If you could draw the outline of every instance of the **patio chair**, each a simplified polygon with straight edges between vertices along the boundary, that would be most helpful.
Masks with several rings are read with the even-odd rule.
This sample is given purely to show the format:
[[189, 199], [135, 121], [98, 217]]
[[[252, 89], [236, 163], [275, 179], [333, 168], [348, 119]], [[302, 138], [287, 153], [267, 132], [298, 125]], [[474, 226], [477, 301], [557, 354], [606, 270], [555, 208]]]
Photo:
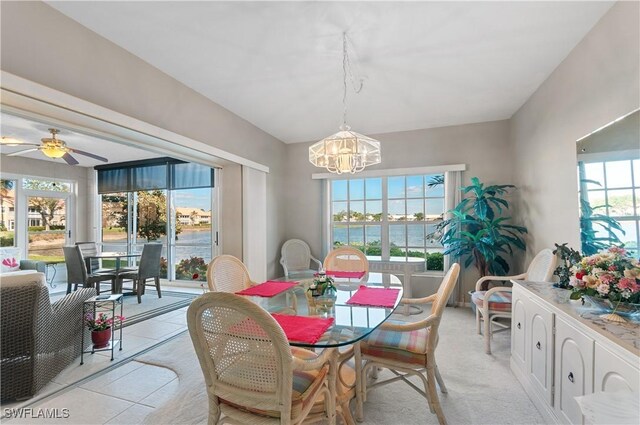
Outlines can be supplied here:
[[[367, 391], [379, 386], [402, 380], [426, 398], [431, 412], [436, 414], [440, 424], [446, 424], [444, 413], [440, 405], [435, 383], [437, 381], [443, 394], [447, 391], [437, 366], [435, 358], [435, 351], [438, 341], [438, 330], [447, 301], [455, 286], [459, 274], [460, 266], [455, 262], [444, 277], [436, 294], [424, 298], [414, 299], [402, 299], [403, 304], [431, 304], [431, 312], [429, 316], [417, 322], [385, 322], [364, 340], [360, 344], [361, 359], [365, 364], [358, 373], [365, 378], [370, 368], [386, 368], [395, 373], [396, 377], [367, 386], [367, 379], [361, 379], [361, 396], [357, 405], [358, 417], [362, 415], [363, 407], [361, 402], [366, 400]], [[407, 375], [414, 375], [419, 377], [424, 385], [424, 392], [407, 379]], [[356, 370], [362, 365], [356, 352]]]
[[[491, 355], [491, 338], [493, 333], [510, 329], [510, 325], [512, 313], [512, 286], [493, 287], [487, 290], [488, 285], [490, 281], [509, 281], [513, 279], [519, 279], [540, 282], [550, 282], [558, 260], [550, 249], [544, 249], [535, 256], [526, 272], [518, 275], [510, 276], [486, 276], [479, 279], [476, 284], [475, 290], [471, 295], [471, 300], [476, 307], [476, 325], [478, 334], [484, 334], [485, 352]], [[508, 319], [508, 323], [497, 322], [499, 318]], [[492, 325], [500, 327], [498, 331], [494, 330]], [[484, 304], [485, 299], [490, 301]], [[484, 331], [482, 326], [484, 321]]]
[[71, 293], [72, 289], [77, 290], [79, 284], [85, 287], [95, 287], [98, 296], [101, 291], [100, 286], [101, 282], [111, 281], [111, 292], [115, 294], [116, 284], [116, 274], [88, 274], [85, 262], [81, 250], [79, 246], [65, 246], [63, 249], [67, 273], [67, 294]]
[[323, 415], [331, 424], [335, 424], [335, 404], [330, 395], [328, 384], [330, 350], [326, 350], [320, 355], [302, 348], [291, 348], [282, 329], [270, 314], [249, 300], [237, 295], [221, 292], [209, 292], [197, 298], [189, 307], [187, 313], [188, 329], [204, 376], [209, 403], [208, 423], [281, 424], [299, 424], [304, 422], [318, 398], [324, 395], [325, 407]]
[[89, 331], [82, 322], [83, 302], [97, 293], [93, 288], [81, 289], [51, 304], [44, 274], [35, 272], [31, 274], [21, 274], [0, 276], [1, 371], [2, 383], [1, 387], [1, 402], [19, 400], [33, 396], [79, 356], [81, 351], [81, 332], [86, 332], [85, 341], [90, 340]]
[[[299, 274], [312, 273], [320, 271], [322, 267], [322, 263], [312, 255], [308, 244], [300, 239], [290, 239], [285, 242], [281, 249], [281, 256], [280, 263], [283, 268], [285, 277], [289, 277], [289, 274]], [[316, 269], [310, 268], [311, 262], [318, 265]]]
[[364, 253], [358, 249], [348, 246], [344, 246], [332, 250], [327, 256], [324, 261], [324, 269], [334, 271], [360, 271], [369, 272], [369, 263]]
[[146, 243], [143, 248], [138, 269], [136, 270], [120, 272], [117, 276], [117, 287], [118, 292], [122, 292], [122, 281], [130, 278], [133, 282], [133, 290], [136, 292], [138, 303], [141, 303], [141, 296], [145, 293], [145, 289], [147, 285], [146, 280], [153, 279], [154, 285], [158, 294], [158, 298], [162, 298], [160, 282], [161, 255], [163, 246], [159, 243]]
[[101, 260], [97, 258], [87, 258], [98, 254], [98, 247], [96, 242], [76, 242], [76, 246], [80, 247], [87, 269], [88, 274], [95, 274], [100, 273], [111, 272], [115, 271], [112, 269], [101, 269]]

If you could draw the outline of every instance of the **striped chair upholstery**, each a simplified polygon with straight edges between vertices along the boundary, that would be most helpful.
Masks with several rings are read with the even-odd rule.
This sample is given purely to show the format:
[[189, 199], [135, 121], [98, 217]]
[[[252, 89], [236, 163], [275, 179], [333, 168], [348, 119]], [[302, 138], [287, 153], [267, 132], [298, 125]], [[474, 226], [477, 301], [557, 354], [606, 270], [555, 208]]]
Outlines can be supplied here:
[[[496, 292], [491, 295], [489, 301], [489, 311], [511, 311], [512, 305], [512, 293], [505, 291], [499, 291], [501, 292]], [[471, 298], [473, 303], [479, 308], [483, 308], [485, 291], [474, 291]]]
[[389, 330], [379, 329], [375, 330], [366, 340], [361, 343], [361, 353], [373, 356], [405, 363], [424, 365], [426, 361], [427, 341], [429, 332], [428, 327], [408, 332], [398, 332]]
[[[316, 395], [322, 387], [323, 381], [328, 372], [328, 364], [320, 369], [305, 371], [293, 370], [293, 382], [292, 405], [291, 415], [294, 419], [307, 407], [309, 402], [315, 401]], [[267, 416], [276, 418], [280, 417], [280, 412], [272, 410], [261, 410], [245, 406], [241, 406], [220, 398], [220, 402], [238, 409], [263, 416]], [[318, 355], [311, 351], [296, 347], [291, 347], [292, 355], [302, 360], [310, 360], [317, 359]], [[324, 411], [324, 405], [322, 405], [320, 412]]]

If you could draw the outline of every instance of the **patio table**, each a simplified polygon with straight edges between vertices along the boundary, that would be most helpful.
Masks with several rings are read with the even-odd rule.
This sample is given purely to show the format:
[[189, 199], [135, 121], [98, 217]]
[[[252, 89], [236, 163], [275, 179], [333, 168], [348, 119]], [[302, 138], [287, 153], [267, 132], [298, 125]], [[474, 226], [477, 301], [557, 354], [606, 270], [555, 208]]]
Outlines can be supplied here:
[[[106, 251], [84, 257], [86, 262], [89, 269], [89, 263], [91, 259], [115, 259], [115, 268], [109, 272], [118, 275], [121, 270], [121, 260], [124, 258], [132, 258], [139, 257], [143, 254], [139, 253], [115, 252], [108, 252]], [[136, 292], [123, 292], [124, 296], [136, 295]]]
[[[296, 277], [274, 279], [281, 281], [298, 281], [299, 285], [271, 298], [252, 296], [247, 297], [269, 311], [276, 311], [290, 308], [287, 297], [294, 296], [299, 298], [297, 303], [298, 309], [296, 314], [301, 316], [333, 318], [334, 322], [315, 343], [289, 341], [291, 346], [302, 347], [315, 351], [319, 349], [329, 349], [334, 351], [331, 367], [336, 372], [340, 363], [352, 355], [350, 350], [345, 354], [341, 355], [337, 348], [352, 346], [356, 365], [356, 398], [362, 397], [360, 386], [363, 378], [359, 367], [360, 359], [359, 342], [370, 334], [390, 317], [396, 310], [403, 295], [403, 288], [402, 283], [398, 277], [390, 273], [367, 273], [361, 278], [334, 278], [334, 284], [337, 290], [335, 300], [331, 300], [325, 307], [321, 305], [309, 306], [306, 290], [314, 278], [310, 277], [301, 279]], [[346, 304], [348, 300], [354, 295], [361, 285], [380, 288], [393, 288], [398, 290], [394, 306], [389, 308]], [[336, 395], [336, 382], [338, 371], [333, 376], [334, 381], [330, 383], [332, 394]]]

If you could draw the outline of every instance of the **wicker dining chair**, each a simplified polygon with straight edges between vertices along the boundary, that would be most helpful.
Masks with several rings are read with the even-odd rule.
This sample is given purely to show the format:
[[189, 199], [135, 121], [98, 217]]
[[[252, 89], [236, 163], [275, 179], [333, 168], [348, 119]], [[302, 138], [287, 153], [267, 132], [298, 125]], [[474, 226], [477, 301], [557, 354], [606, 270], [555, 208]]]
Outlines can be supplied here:
[[210, 262], [207, 268], [207, 281], [210, 291], [215, 292], [225, 292], [234, 293], [250, 287], [256, 285], [256, 282], [252, 281], [245, 265], [237, 258], [231, 255], [219, 255]]
[[[356, 347], [356, 369], [360, 377], [366, 377], [370, 368], [386, 368], [391, 370], [398, 376], [374, 384], [367, 388], [367, 379], [359, 379], [361, 393], [357, 404], [358, 416], [362, 416], [363, 410], [362, 401], [366, 400], [367, 391], [379, 386], [403, 380], [427, 399], [431, 412], [436, 414], [440, 424], [446, 424], [444, 413], [440, 405], [435, 383], [437, 381], [443, 394], [447, 392], [446, 388], [438, 369], [435, 358], [435, 351], [438, 341], [438, 330], [446, 304], [456, 284], [460, 268], [459, 264], [454, 263], [444, 277], [436, 294], [419, 299], [407, 298], [400, 301], [405, 304], [431, 304], [431, 313], [427, 318], [414, 322], [385, 322]], [[407, 379], [408, 374], [418, 376], [423, 382], [425, 390], [421, 390]], [[362, 361], [366, 362], [362, 368]]]
[[[498, 332], [510, 329], [510, 319], [512, 315], [512, 286], [503, 286], [493, 287], [487, 290], [487, 286], [490, 281], [509, 281], [513, 279], [521, 279], [538, 282], [550, 282], [557, 263], [557, 258], [550, 249], [544, 249], [535, 256], [526, 272], [518, 275], [510, 276], [486, 276], [479, 279], [471, 296], [471, 301], [476, 305], [476, 325], [478, 334], [483, 334], [485, 345], [485, 352], [491, 355], [491, 342], [492, 334]], [[506, 323], [498, 322], [499, 318], [507, 319]], [[494, 326], [501, 328], [495, 331]], [[489, 302], [484, 304], [486, 298]]]
[[299, 348], [294, 349], [290, 347], [283, 330], [269, 313], [246, 298], [225, 292], [209, 292], [197, 298], [187, 309], [187, 322], [189, 331], [205, 380], [209, 404], [208, 423], [261, 424], [300, 424], [307, 418], [318, 397], [324, 396], [325, 406], [322, 416], [335, 424], [335, 403], [329, 392], [330, 350], [325, 350], [321, 355]]
[[324, 269], [334, 271], [360, 271], [369, 272], [369, 263], [364, 253], [358, 249], [348, 246], [344, 246], [332, 250], [327, 256], [324, 261]]
[[[281, 249], [281, 256], [280, 263], [283, 268], [285, 277], [289, 277], [290, 274], [300, 274], [318, 272], [322, 267], [322, 263], [317, 258], [313, 257], [308, 244], [302, 240], [298, 239], [290, 239], [285, 242]], [[310, 268], [311, 263], [318, 266], [315, 268]]]

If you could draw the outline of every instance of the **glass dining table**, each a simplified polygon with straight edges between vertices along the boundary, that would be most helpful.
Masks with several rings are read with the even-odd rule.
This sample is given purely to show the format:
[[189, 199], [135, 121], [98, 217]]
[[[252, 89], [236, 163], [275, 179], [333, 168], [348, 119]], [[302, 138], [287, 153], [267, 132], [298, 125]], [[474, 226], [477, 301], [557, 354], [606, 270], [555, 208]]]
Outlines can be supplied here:
[[[359, 342], [370, 334], [389, 318], [396, 310], [403, 295], [402, 281], [392, 273], [367, 273], [361, 278], [334, 278], [334, 284], [337, 290], [334, 298], [328, 302], [312, 298], [307, 294], [307, 290], [314, 276], [293, 277], [273, 279], [279, 281], [299, 282], [299, 284], [284, 292], [273, 297], [245, 296], [272, 313], [290, 310], [292, 305], [291, 298], [295, 297], [296, 312], [290, 312], [299, 316], [333, 318], [333, 322], [316, 343], [289, 341], [289, 345], [296, 347], [302, 347], [316, 351], [326, 349], [335, 350], [332, 365], [336, 371], [341, 363], [354, 355], [356, 376], [355, 393], [357, 398], [362, 397], [360, 389], [362, 378], [359, 366], [360, 362]], [[391, 288], [399, 290], [393, 308], [347, 304], [348, 300], [357, 292], [361, 285], [376, 288]], [[330, 390], [332, 394], [336, 395], [336, 383], [332, 382]], [[357, 412], [357, 420], [361, 420], [362, 412]], [[348, 409], [348, 404], [342, 409]], [[347, 417], [352, 417], [350, 411]]]

